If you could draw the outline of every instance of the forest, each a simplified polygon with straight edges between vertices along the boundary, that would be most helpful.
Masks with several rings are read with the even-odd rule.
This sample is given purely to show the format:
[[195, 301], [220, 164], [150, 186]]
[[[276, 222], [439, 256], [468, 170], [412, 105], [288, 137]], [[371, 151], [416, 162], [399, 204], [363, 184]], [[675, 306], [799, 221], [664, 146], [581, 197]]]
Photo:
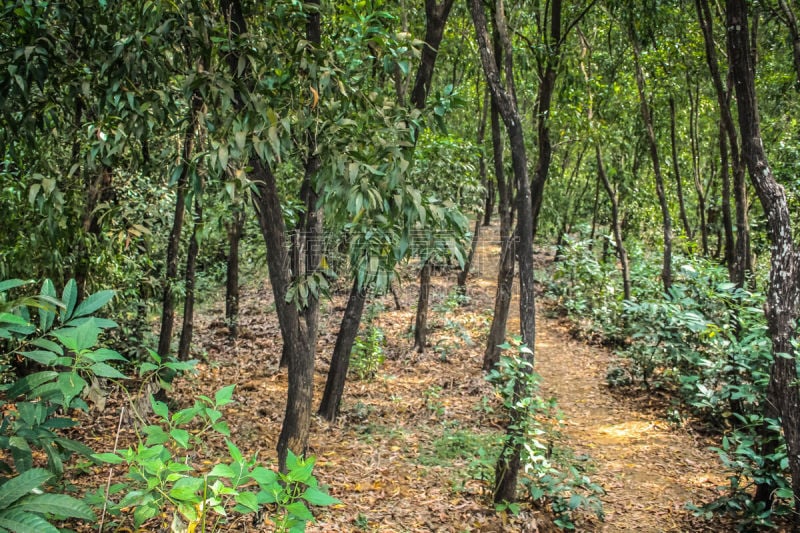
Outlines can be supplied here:
[[160, 531], [182, 533], [225, 531], [800, 531], [800, 243], [800, 3], [796, 0], [218, 0], [2, 0], [0, 39], [0, 532]]

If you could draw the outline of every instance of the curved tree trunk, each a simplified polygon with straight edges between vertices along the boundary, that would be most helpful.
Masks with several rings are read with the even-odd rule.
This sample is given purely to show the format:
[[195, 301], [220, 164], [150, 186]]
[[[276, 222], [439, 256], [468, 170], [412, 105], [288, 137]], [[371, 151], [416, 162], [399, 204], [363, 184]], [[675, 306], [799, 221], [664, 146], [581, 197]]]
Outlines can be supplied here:
[[616, 248], [622, 274], [624, 295], [625, 300], [631, 300], [631, 281], [630, 277], [628, 255], [624, 243], [619, 212], [619, 204], [617, 195], [608, 179], [603, 162], [600, 145], [596, 144], [595, 149], [599, 178], [602, 182], [610, 201], [612, 218], [612, 225]]
[[767, 218], [767, 231], [771, 246], [769, 285], [765, 310], [769, 334], [772, 340], [773, 359], [768, 389], [767, 416], [780, 419], [785, 439], [795, 505], [794, 526], [800, 529], [800, 395], [798, 391], [798, 376], [794, 341], [800, 304], [800, 251], [793, 240], [791, 219], [784, 189], [775, 179], [765, 153], [760, 130], [755, 84], [755, 74], [748, 33], [748, 6], [744, 0], [729, 0], [727, 4], [728, 54], [737, 97], [739, 125], [742, 133], [742, 151], [751, 179]]

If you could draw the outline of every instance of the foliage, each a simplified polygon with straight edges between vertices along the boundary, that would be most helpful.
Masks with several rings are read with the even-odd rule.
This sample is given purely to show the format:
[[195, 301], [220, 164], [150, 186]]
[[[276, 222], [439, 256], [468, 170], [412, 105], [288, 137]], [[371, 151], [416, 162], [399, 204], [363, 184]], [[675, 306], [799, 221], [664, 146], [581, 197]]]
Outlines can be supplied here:
[[[171, 414], [166, 404], [151, 398], [151, 404], [158, 423], [145, 426], [142, 431], [146, 436], [138, 445], [121, 452], [94, 454], [95, 459], [112, 465], [123, 464], [128, 468], [128, 481], [113, 486], [109, 494], [123, 494], [117, 502], [110, 502], [108, 509], [113, 516], [121, 517], [125, 509], [133, 508], [133, 524], [137, 529], [163, 511], [174, 511], [173, 524], [179, 523], [192, 530], [199, 527], [201, 531], [217, 531], [229, 518], [229, 513], [244, 514], [267, 512], [277, 531], [304, 531], [306, 522], [314, 521], [308, 505], [331, 505], [339, 502], [319, 487], [313, 475], [314, 458], [301, 459], [289, 452], [286, 473], [275, 472], [261, 465], [255, 456], [246, 459], [230, 438], [230, 429], [223, 419], [222, 408], [232, 402], [234, 385], [218, 390], [214, 397], [199, 396], [194, 406]], [[229, 453], [227, 460], [218, 462], [208, 471], [198, 470], [187, 458], [203, 450], [207, 438], [215, 433], [224, 436]], [[101, 490], [92, 498], [98, 505], [104, 500]]]
[[[531, 351], [517, 338], [511, 343], [505, 343], [500, 347], [505, 351], [498, 363], [485, 378], [493, 384], [516, 431], [513, 436], [507, 437], [501, 453], [506, 453], [517, 444], [521, 447], [521, 482], [534, 502], [548, 502], [555, 516], [557, 525], [565, 529], [575, 529], [574, 514], [583, 508], [603, 517], [602, 504], [599, 498], [603, 491], [599, 485], [592, 483], [579, 462], [568, 449], [556, 446], [558, 418], [554, 399], [543, 399], [538, 393], [539, 376], [531, 370], [532, 363], [524, 356]], [[513, 510], [509, 504], [504, 504], [509, 510]]]
[[383, 308], [378, 304], [372, 304], [368, 308], [361, 327], [361, 331], [354, 342], [350, 357], [350, 363], [348, 371], [362, 381], [373, 378], [385, 360], [385, 355], [383, 348], [386, 343], [384, 333], [381, 327], [374, 324], [374, 320]]

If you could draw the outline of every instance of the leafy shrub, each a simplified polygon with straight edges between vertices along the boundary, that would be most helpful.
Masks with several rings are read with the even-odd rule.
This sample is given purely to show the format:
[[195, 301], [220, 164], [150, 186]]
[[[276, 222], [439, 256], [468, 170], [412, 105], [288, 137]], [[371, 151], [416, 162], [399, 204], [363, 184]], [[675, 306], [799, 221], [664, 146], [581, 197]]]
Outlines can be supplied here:
[[[230, 431], [220, 409], [231, 402], [234, 385], [218, 390], [213, 399], [200, 395], [194, 406], [171, 414], [166, 404], [151, 398], [151, 404], [159, 423], [143, 427], [144, 442], [120, 452], [95, 454], [94, 459], [110, 464], [124, 464], [128, 469], [128, 482], [115, 484], [109, 491], [110, 496], [123, 495], [116, 501], [105, 502], [110, 514], [121, 519], [126, 508], [133, 508], [133, 526], [138, 528], [162, 512], [173, 509], [172, 523], [191, 530], [200, 527], [202, 531], [216, 531], [225, 523], [230, 512], [241, 514], [259, 513], [265, 508], [277, 531], [286, 532], [304, 531], [306, 523], [314, 519], [307, 505], [331, 505], [339, 502], [319, 487], [313, 475], [314, 458], [300, 459], [290, 452], [287, 459], [287, 473], [275, 472], [259, 464], [256, 457], [246, 458], [230, 439]], [[202, 448], [211, 432], [224, 436], [229, 453], [228, 460], [216, 464], [207, 472], [199, 470], [185, 459]], [[97, 505], [103, 504], [105, 500], [102, 488], [90, 500]]]
[[[602, 519], [603, 511], [599, 495], [604, 492], [599, 485], [592, 483], [581, 464], [567, 448], [555, 445], [559, 435], [556, 428], [559, 419], [555, 399], [543, 399], [538, 393], [539, 376], [533, 372], [529, 361], [519, 356], [529, 349], [517, 339], [510, 343], [501, 346], [509, 355], [502, 355], [498, 365], [487, 375], [487, 380], [493, 384], [516, 429], [515, 435], [509, 438], [519, 438], [522, 451], [521, 458], [522, 474], [519, 479], [534, 502], [548, 502], [555, 516], [555, 524], [566, 529], [575, 529], [574, 514], [581, 509], [590, 510]], [[513, 511], [511, 504], [502, 506]]]

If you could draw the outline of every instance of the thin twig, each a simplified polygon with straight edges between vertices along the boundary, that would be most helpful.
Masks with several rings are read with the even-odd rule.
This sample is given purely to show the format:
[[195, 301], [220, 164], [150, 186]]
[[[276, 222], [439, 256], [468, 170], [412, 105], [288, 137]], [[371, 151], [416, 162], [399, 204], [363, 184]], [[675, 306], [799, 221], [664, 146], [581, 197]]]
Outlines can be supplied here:
[[[108, 478], [105, 490], [105, 494], [103, 507], [99, 524], [99, 533], [103, 533], [104, 522], [107, 509], [107, 506], [109, 497], [110, 487], [113, 475], [113, 465], [109, 465], [109, 471]], [[113, 453], [116, 453], [123, 420], [125, 406], [121, 406], [120, 415], [113, 449]]]

